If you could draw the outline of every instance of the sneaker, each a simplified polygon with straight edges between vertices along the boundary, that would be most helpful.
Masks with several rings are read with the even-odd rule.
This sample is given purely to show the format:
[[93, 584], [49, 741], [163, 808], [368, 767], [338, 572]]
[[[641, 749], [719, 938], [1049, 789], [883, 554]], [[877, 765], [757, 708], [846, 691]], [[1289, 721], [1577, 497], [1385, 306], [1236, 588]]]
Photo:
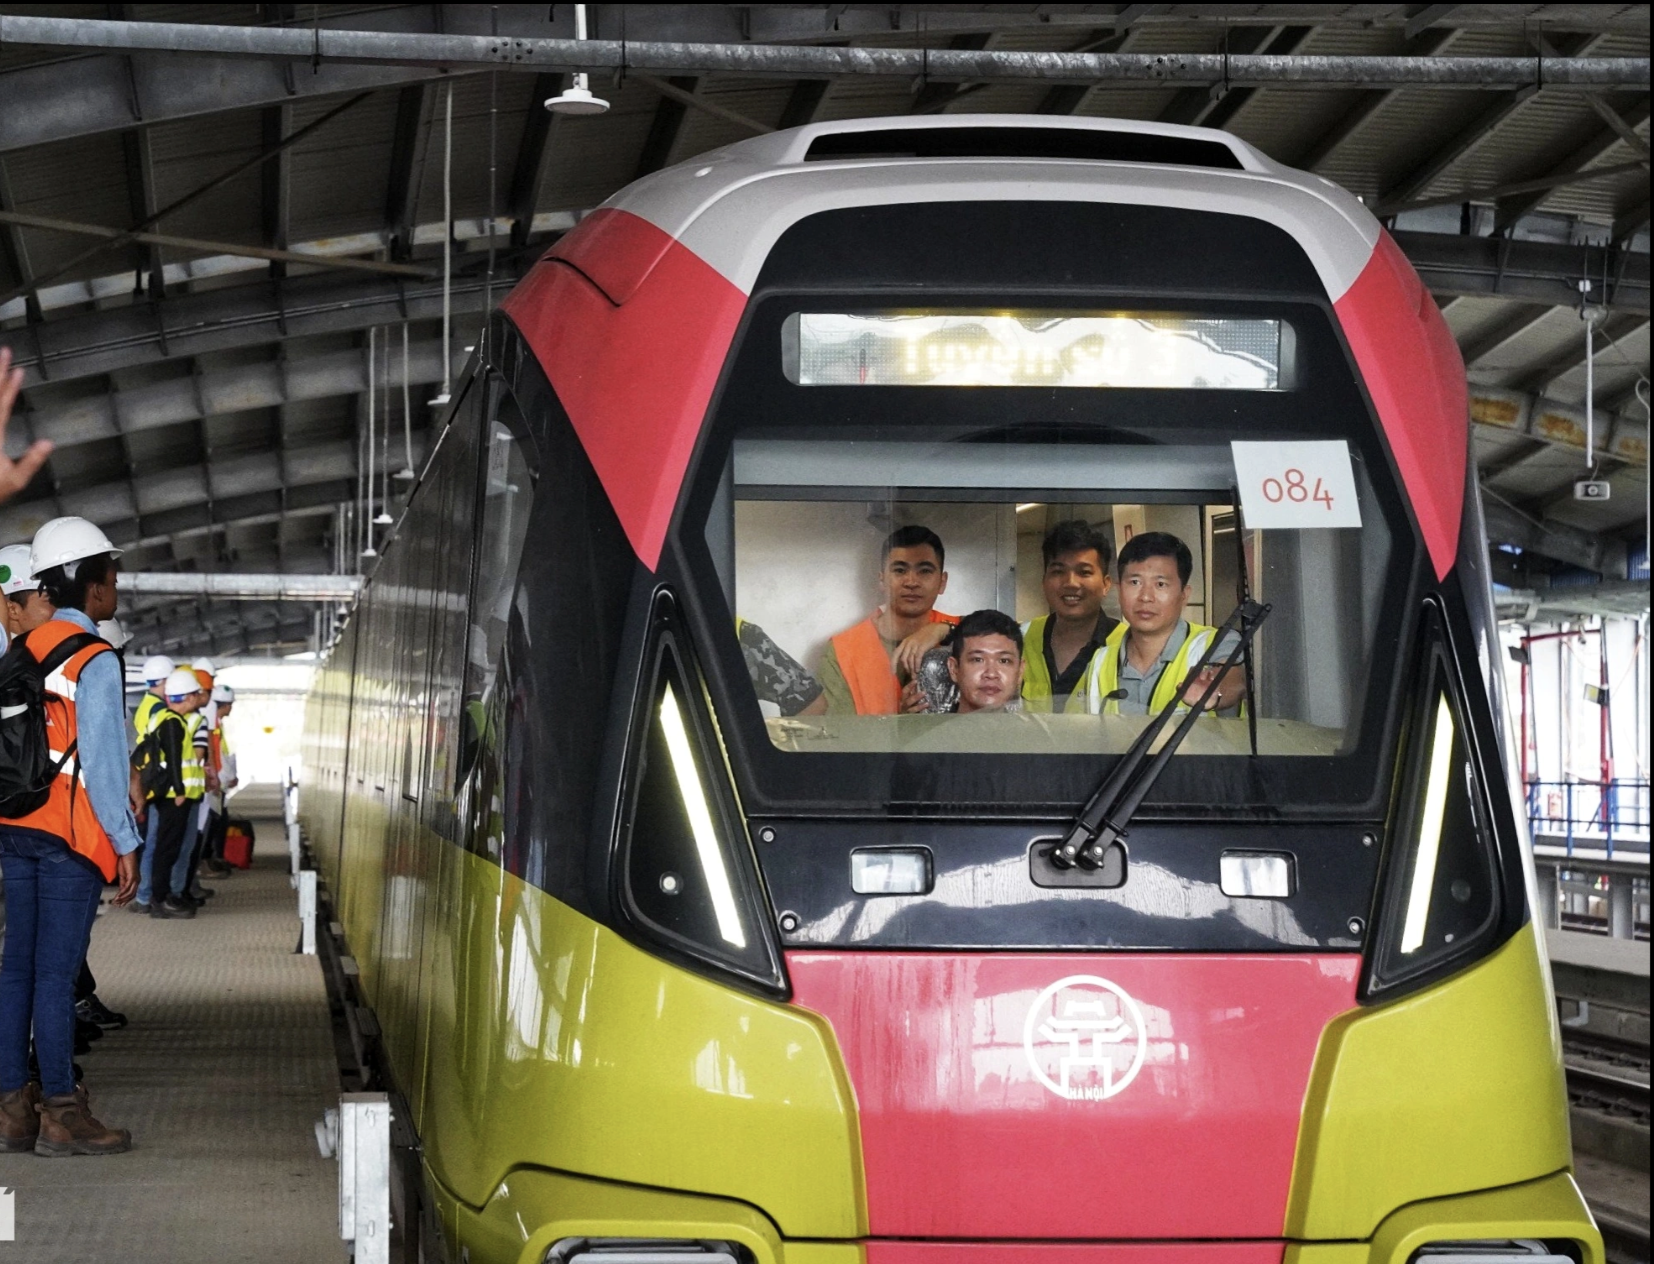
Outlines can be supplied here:
[[94, 1022], [82, 1018], [77, 1015], [75, 1022], [75, 1030], [77, 1041], [94, 1042], [101, 1039], [104, 1033], [102, 1028]]
[[125, 1152], [131, 1148], [131, 1138], [128, 1130], [108, 1128], [92, 1115], [82, 1091], [42, 1099], [36, 1108], [40, 1121], [39, 1131], [33, 1152], [44, 1157], [64, 1157], [74, 1155], [99, 1155]]
[[33, 1149], [40, 1129], [40, 1118], [35, 1108], [40, 1100], [40, 1083], [31, 1081], [24, 1086], [0, 1096], [0, 1152], [25, 1152]]
[[218, 879], [226, 878], [232, 875], [234, 871], [233, 867], [221, 860], [213, 859], [203, 860], [201, 867], [208, 875]]
[[201, 903], [213, 897], [215, 890], [211, 888], [206, 888], [198, 883], [191, 887], [188, 893], [191, 898]]
[[134, 900], [127, 907], [131, 912], [141, 914], [149, 914], [151, 905], [147, 902], [142, 902]]
[[126, 1015], [109, 1009], [94, 994], [77, 1003], [76, 1010], [78, 1017], [96, 1024], [101, 1028], [108, 1030], [124, 1028], [128, 1022]]
[[184, 900], [169, 896], [165, 899], [152, 902], [150, 916], [161, 919], [193, 919], [196, 915], [196, 908]]

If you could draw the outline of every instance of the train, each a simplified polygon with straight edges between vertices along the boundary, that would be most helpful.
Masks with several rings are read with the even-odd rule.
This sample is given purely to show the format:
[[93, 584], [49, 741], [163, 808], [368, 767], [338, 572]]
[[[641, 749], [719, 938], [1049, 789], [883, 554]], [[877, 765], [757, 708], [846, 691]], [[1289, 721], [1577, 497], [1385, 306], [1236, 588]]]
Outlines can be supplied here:
[[[1456, 1264], [1603, 1264], [1603, 1243], [1574, 1180], [1561, 1049], [1506, 713], [1462, 362], [1443, 317], [1399, 247], [1356, 197], [1220, 131], [1113, 119], [961, 114], [821, 122], [732, 144], [632, 183], [556, 241], [488, 319], [408, 503], [323, 659], [306, 705], [301, 801], [306, 843], [357, 967], [451, 1262], [744, 1261], [748, 1264]], [[1032, 627], [1045, 614], [1041, 549], [1055, 527], [1081, 522], [1111, 556], [1149, 536], [1186, 545], [1181, 610], [1247, 684], [1241, 706], [1086, 707], [874, 705], [879, 658], [846, 638], [912, 596], [891, 570], [902, 540], [935, 540], [921, 625], [992, 610]]]

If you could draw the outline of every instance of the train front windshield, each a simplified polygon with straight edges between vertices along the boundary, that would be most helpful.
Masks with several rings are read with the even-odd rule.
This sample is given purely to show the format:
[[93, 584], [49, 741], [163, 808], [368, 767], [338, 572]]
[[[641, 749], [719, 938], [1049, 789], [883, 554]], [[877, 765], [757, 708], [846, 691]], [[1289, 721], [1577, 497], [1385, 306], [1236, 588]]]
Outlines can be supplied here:
[[1210, 698], [1153, 799], [1198, 809], [1368, 807], [1377, 799], [1413, 554], [1409, 528], [1369, 415], [1322, 313], [794, 310], [757, 319], [720, 416], [723, 453], [708, 504], [706, 542], [733, 636], [722, 647], [724, 712], [746, 735], [753, 797], [779, 805], [1040, 808], [1081, 799], [1163, 705], [1180, 693], [1207, 645], [1227, 653], [1235, 639], [1213, 633], [1247, 597], [1271, 608], [1264, 625]]

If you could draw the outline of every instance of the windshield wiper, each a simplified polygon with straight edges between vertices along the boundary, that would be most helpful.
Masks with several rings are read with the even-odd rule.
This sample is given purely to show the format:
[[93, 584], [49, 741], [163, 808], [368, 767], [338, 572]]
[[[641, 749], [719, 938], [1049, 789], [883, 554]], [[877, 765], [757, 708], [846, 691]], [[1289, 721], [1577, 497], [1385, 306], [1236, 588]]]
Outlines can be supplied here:
[[[1273, 606], [1247, 599], [1240, 603], [1213, 636], [1204, 654], [1151, 724], [1145, 728], [1114, 769], [1085, 804], [1068, 833], [1050, 853], [1050, 861], [1059, 868], [1100, 867], [1110, 846], [1126, 836], [1128, 823], [1216, 691], [1225, 674], [1238, 664]], [[1199, 698], [1150, 763], [1149, 750], [1181, 702], [1190, 682], [1204, 671], [1226, 637], [1239, 627], [1239, 638]]]

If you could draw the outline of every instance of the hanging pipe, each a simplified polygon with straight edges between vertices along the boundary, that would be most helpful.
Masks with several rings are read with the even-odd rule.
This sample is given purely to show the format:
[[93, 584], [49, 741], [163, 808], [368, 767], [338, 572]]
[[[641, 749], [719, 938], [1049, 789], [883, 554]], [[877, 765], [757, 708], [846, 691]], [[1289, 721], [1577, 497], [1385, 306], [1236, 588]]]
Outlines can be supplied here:
[[403, 373], [401, 386], [405, 447], [405, 466], [394, 475], [399, 481], [413, 480], [416, 476], [413, 467], [413, 457], [411, 435], [410, 375], [409, 360], [409, 334], [408, 323], [404, 321], [401, 328], [402, 340], [402, 361]]
[[441, 328], [442, 384], [440, 393], [428, 402], [434, 406], [446, 405], [451, 399], [451, 305], [453, 224], [452, 201], [452, 151], [453, 83], [449, 82], [445, 96], [445, 125], [443, 183], [443, 220], [444, 224], [442, 314]]
[[369, 329], [367, 429], [366, 434], [366, 476], [364, 496], [362, 504], [362, 515], [365, 541], [361, 556], [365, 558], [377, 557], [372, 528], [374, 521], [370, 504], [374, 493], [374, 428], [376, 408], [376, 375], [375, 368], [377, 337], [378, 329]]

